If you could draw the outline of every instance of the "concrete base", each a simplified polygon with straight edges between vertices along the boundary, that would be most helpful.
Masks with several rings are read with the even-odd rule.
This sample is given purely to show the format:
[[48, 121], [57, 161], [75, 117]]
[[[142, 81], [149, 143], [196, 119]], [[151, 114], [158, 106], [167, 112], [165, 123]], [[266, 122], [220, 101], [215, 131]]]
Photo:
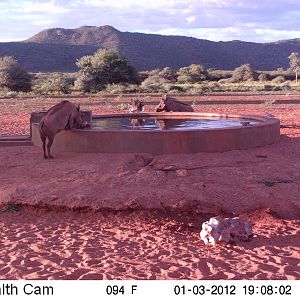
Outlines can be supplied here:
[[[96, 118], [119, 117], [158, 117], [191, 118], [208, 118], [212, 117], [245, 119], [259, 122], [252, 126], [231, 127], [215, 129], [205, 129], [173, 131], [144, 131], [140, 130], [120, 131], [99, 131], [91, 129], [62, 131], [55, 138], [52, 148], [55, 151], [88, 152], [119, 153], [134, 153], [138, 152], [143, 153], [161, 154], [184, 153], [209, 152], [222, 152], [232, 150], [240, 150], [263, 146], [276, 142], [280, 136], [280, 123], [278, 119], [274, 118], [267, 118], [255, 116], [235, 115], [205, 114], [201, 113], [143, 113], [139, 114], [115, 114], [111, 115], [93, 116]], [[37, 123], [32, 123], [32, 140], [34, 145], [42, 146]]]
[[0, 147], [13, 146], [32, 146], [33, 144], [31, 140], [30, 136], [0, 136]]

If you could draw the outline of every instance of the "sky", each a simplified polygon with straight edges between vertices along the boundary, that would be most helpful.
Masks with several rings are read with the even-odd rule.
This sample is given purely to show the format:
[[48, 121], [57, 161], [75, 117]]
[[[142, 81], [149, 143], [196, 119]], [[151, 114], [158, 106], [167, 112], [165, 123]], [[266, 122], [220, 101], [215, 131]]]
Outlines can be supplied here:
[[300, 38], [300, 0], [286, 0], [282, 1], [274, 0], [148, 0], [85, 0], [81, 1], [75, 0], [10, 0], [6, 1], [0, 0], [0, 42], [15, 41], [27, 39], [42, 30], [50, 28], [76, 28], [84, 25], [97, 26], [110, 25], [121, 31], [151, 33], [169, 35], [182, 35], [215, 41], [221, 41], [240, 40], [252, 42], [271, 42], [285, 39]]

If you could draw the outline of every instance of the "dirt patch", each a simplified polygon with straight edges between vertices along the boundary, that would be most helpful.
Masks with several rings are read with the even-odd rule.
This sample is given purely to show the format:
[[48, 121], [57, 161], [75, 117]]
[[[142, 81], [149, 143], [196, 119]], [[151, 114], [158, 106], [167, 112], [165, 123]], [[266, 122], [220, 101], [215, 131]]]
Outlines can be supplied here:
[[79, 208], [88, 207], [95, 210], [108, 209], [116, 210], [137, 209], [156, 209], [185, 211], [194, 210], [200, 213], [234, 213], [238, 214], [253, 209], [270, 208], [284, 218], [300, 218], [299, 188], [300, 184], [300, 162], [299, 139], [282, 136], [279, 142], [265, 147], [240, 151], [236, 150], [223, 153], [208, 153], [165, 155], [133, 154], [73, 153], [54, 153], [56, 159], [50, 160], [43, 160], [41, 149], [31, 146], [0, 148], [1, 169], [6, 171], [0, 173], [1, 188], [0, 195], [0, 203], [26, 204], [44, 207], [58, 207]]

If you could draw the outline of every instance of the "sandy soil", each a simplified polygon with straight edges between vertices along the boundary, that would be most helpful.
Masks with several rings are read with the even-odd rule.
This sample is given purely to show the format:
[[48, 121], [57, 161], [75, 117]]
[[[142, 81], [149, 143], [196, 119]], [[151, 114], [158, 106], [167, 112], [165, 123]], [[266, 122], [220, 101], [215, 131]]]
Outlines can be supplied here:
[[30, 208], [21, 208], [20, 212], [0, 212], [1, 222], [0, 241], [0, 279], [190, 279], [299, 279], [299, 243], [300, 237], [299, 220], [284, 220], [278, 219], [263, 211], [243, 216], [255, 222], [254, 231], [255, 235], [252, 241], [226, 247], [205, 247], [199, 238], [199, 227], [206, 217], [189, 214], [183, 215], [173, 214], [173, 215], [154, 212], [92, 213], [82, 212], [37, 210]]
[[[0, 213], [0, 279], [178, 279], [300, 279], [300, 107], [296, 105], [198, 105], [196, 111], [256, 114], [271, 113], [280, 118], [282, 123], [292, 128], [282, 128], [282, 136], [278, 143], [260, 148], [222, 153], [202, 153], [187, 155], [113, 154], [91, 154], [55, 153], [55, 160], [43, 160], [41, 149], [34, 147], [0, 147], [0, 205], [3, 209]], [[255, 235], [251, 241], [229, 246], [206, 247], [199, 237], [202, 222], [217, 214], [226, 216], [239, 215], [253, 222]], [[1, 134], [15, 134], [27, 131], [26, 113], [6, 111], [1, 117]], [[92, 112], [111, 111], [108, 106], [94, 106]]]

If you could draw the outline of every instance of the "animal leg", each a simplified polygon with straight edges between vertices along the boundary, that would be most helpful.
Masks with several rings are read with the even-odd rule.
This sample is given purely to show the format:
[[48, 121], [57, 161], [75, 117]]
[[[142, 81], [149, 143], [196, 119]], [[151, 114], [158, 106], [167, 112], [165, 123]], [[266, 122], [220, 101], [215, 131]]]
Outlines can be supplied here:
[[48, 157], [46, 153], [46, 137], [42, 135], [41, 134], [41, 138], [43, 145], [43, 150], [44, 156], [43, 154], [44, 159], [47, 159]]
[[54, 138], [55, 137], [51, 136], [49, 137], [48, 138], [48, 142], [47, 146], [48, 154], [48, 158], [53, 159], [53, 157], [50, 153], [50, 149], [53, 143]]
[[47, 159], [48, 158], [46, 152], [46, 136], [43, 132], [42, 130], [43, 124], [42, 120], [39, 127], [39, 130], [40, 136], [43, 146], [43, 150], [44, 156], [43, 154], [44, 159]]

